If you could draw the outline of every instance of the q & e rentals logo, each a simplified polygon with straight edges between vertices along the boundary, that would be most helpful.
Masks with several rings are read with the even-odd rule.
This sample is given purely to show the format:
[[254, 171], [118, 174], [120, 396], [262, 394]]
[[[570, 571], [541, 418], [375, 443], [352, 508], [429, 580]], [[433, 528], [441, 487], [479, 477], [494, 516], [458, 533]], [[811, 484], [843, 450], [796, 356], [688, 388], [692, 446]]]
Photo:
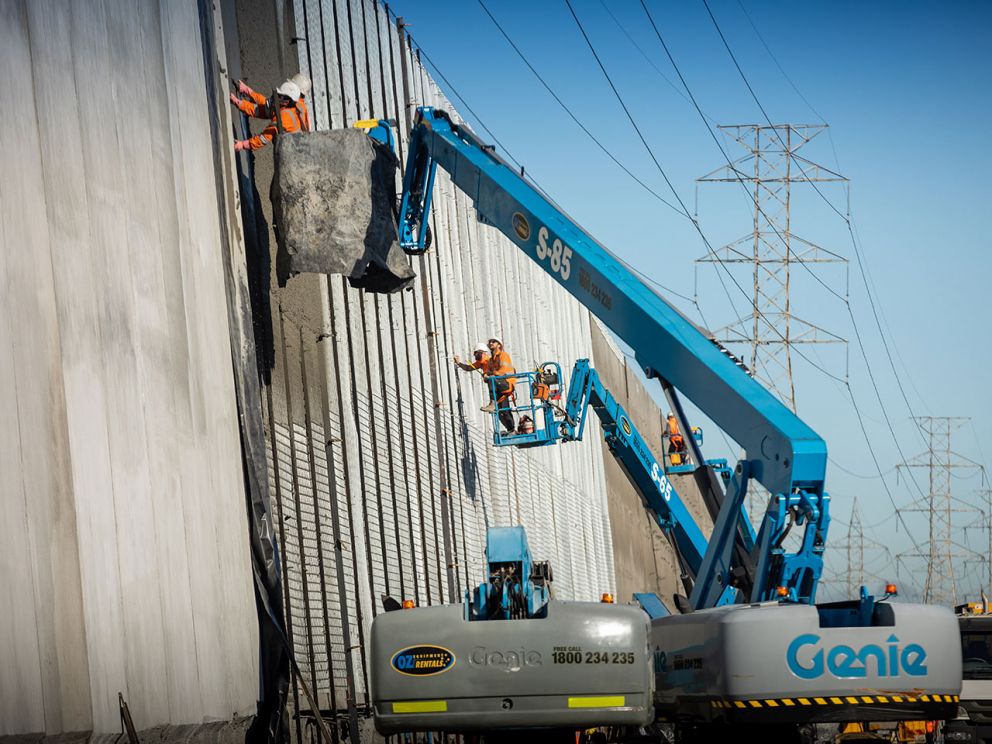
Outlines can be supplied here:
[[429, 676], [443, 673], [453, 667], [456, 661], [455, 655], [448, 649], [432, 645], [419, 645], [405, 648], [395, 653], [391, 660], [392, 667], [400, 673], [411, 676]]
[[531, 231], [529, 223], [526, 217], [521, 212], [514, 212], [512, 216], [512, 225], [514, 230], [521, 240], [527, 241], [530, 237]]
[[794, 639], [788, 647], [786, 654], [788, 668], [798, 677], [804, 679], [815, 679], [827, 673], [838, 678], [865, 678], [871, 673], [878, 677], [923, 676], [927, 675], [926, 651], [920, 644], [912, 643], [902, 646], [894, 633], [886, 639], [885, 645], [870, 643], [857, 649], [844, 644], [827, 647], [821, 646], [821, 636], [814, 634], [802, 634]]

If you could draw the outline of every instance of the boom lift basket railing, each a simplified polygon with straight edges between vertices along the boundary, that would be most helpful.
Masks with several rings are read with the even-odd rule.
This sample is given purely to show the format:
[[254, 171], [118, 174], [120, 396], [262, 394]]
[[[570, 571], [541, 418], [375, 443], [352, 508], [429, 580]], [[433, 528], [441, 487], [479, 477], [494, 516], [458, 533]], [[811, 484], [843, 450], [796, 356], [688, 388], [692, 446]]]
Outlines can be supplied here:
[[[544, 362], [531, 371], [517, 372], [488, 378], [492, 400], [498, 401], [497, 384], [498, 380], [508, 380], [514, 383], [514, 390], [507, 403], [502, 405], [497, 402], [496, 409], [491, 415], [493, 427], [493, 441], [496, 446], [534, 447], [553, 444], [563, 437], [562, 425], [566, 420], [566, 414], [561, 402], [564, 395], [564, 385], [560, 365], [556, 362]], [[499, 415], [508, 411], [515, 417], [515, 428], [511, 431], [505, 430], [499, 419]]]

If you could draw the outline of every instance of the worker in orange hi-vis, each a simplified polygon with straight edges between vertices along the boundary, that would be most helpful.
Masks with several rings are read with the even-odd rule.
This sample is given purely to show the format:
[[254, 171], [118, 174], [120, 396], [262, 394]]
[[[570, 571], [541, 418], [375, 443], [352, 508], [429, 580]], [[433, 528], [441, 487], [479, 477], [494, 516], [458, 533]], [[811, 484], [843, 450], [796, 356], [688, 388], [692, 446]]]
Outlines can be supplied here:
[[[490, 393], [490, 403], [480, 409], [484, 412], [491, 413], [498, 410], [499, 419], [509, 433], [515, 430], [515, 420], [509, 402], [513, 392], [515, 383], [515, 378], [500, 379], [491, 384], [488, 378], [515, 373], [509, 354], [503, 349], [501, 340], [495, 337], [488, 340], [488, 345], [478, 344], [473, 351], [474, 362], [462, 362], [459, 356], [452, 357], [455, 365], [465, 371], [480, 371], [483, 375]], [[492, 400], [493, 386], [496, 390], [496, 399]], [[485, 354], [488, 346], [489, 354]]]
[[[509, 377], [505, 379], [499, 379], [489, 384], [490, 392], [495, 388], [495, 399], [485, 406], [481, 410], [488, 413], [497, 412], [500, 421], [508, 432], [513, 432], [516, 426], [510, 403], [515, 385], [515, 378]], [[485, 372], [485, 378], [488, 384], [490, 378], [515, 373], [510, 356], [504, 349], [501, 339], [497, 337], [491, 337], [488, 342], [490, 357]]]
[[454, 356], [453, 359], [455, 365], [464, 371], [472, 372], [477, 371], [484, 375], [489, 361], [488, 347], [480, 341], [473, 350], [473, 361], [469, 362], [462, 362], [459, 356]]
[[312, 83], [309, 77], [301, 73], [297, 73], [288, 79], [300, 88], [301, 94], [298, 103], [304, 114], [306, 126], [305, 131], [313, 131], [314, 125], [310, 117], [308, 108], [306, 103], [312, 89]]
[[[230, 97], [231, 103], [244, 113], [255, 118], [273, 119], [272, 123], [258, 135], [235, 143], [235, 150], [257, 150], [272, 143], [279, 132], [280, 128], [275, 121], [276, 114], [270, 101], [242, 82], [239, 85], [239, 92], [248, 97], [243, 99], [232, 93]], [[309, 115], [303, 92], [298, 84], [292, 80], [287, 80], [276, 89], [279, 120], [283, 132], [289, 133], [311, 130]]]
[[684, 439], [680, 432], [678, 424], [673, 412], [669, 412], [667, 418], [667, 431], [669, 439], [669, 443], [668, 454], [672, 465], [679, 465], [683, 463], [685, 450], [686, 449]]

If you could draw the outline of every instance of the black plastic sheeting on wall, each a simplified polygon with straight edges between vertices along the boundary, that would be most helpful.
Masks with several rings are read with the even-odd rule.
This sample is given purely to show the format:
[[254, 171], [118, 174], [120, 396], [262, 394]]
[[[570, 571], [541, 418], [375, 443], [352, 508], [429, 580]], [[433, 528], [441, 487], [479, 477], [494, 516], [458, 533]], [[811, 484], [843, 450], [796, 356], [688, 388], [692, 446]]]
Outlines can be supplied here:
[[[285, 630], [279, 550], [274, 534], [272, 509], [269, 495], [261, 390], [254, 344], [250, 339], [253, 322], [246, 276], [229, 261], [226, 276], [233, 368], [240, 424], [239, 428], [256, 610], [259, 630], [259, 686], [256, 716], [245, 733], [247, 744], [259, 744], [283, 741], [288, 733], [284, 714], [290, 679], [289, 660], [292, 647]], [[214, 7], [205, 0], [198, 0], [197, 8], [204, 55], [204, 73], [207, 97], [217, 106], [223, 106], [223, 93], [218, 84], [222, 67], [217, 57], [220, 50], [214, 24]], [[227, 169], [223, 152], [227, 146], [227, 132], [222, 132], [217, 117], [211, 117], [211, 124], [223, 246], [230, 250], [235, 241], [221, 196], [225, 191], [223, 175]]]

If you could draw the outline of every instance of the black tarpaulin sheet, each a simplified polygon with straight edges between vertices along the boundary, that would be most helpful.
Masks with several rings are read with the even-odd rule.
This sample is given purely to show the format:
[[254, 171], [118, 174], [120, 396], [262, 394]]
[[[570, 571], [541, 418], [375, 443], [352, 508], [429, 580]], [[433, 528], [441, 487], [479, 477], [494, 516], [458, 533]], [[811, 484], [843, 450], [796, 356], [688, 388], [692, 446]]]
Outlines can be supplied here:
[[375, 292], [394, 292], [410, 285], [416, 275], [397, 241], [395, 222], [397, 160], [391, 151], [371, 140], [361, 129], [345, 129], [283, 135], [277, 138], [274, 180], [272, 194], [278, 243], [277, 274], [280, 286], [284, 286], [290, 276], [300, 273], [342, 274], [354, 285]]

